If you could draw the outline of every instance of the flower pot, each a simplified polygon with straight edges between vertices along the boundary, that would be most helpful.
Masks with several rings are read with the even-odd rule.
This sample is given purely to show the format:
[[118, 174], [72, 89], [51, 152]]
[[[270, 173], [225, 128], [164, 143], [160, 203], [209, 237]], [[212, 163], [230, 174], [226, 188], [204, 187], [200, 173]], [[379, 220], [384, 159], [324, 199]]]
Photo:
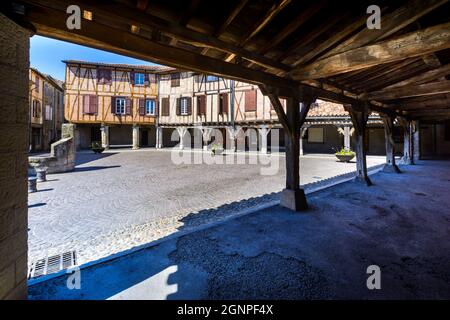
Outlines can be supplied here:
[[103, 152], [105, 149], [106, 148], [101, 147], [103, 148], [92, 148], [92, 151], [95, 153], [99, 153], [99, 154]]
[[349, 162], [356, 156], [353, 154], [345, 155], [341, 155], [337, 154], [335, 156], [337, 157], [340, 162]]
[[31, 193], [36, 192], [37, 190], [37, 177], [35, 176], [30, 176], [32, 177], [28, 177], [28, 192]]

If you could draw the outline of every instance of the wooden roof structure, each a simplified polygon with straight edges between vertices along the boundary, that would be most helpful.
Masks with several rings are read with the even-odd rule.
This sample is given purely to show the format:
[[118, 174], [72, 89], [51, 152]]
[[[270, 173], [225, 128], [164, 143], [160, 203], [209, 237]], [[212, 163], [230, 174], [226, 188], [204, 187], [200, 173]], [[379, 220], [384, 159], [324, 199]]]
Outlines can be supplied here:
[[[114, 1], [60, 0], [26, 0], [13, 2], [13, 13], [26, 23], [31, 23], [38, 34], [152, 61], [178, 68], [212, 74], [277, 87], [283, 96], [284, 89], [293, 87], [312, 88], [317, 96], [323, 99], [346, 104], [359, 100], [369, 101], [374, 110], [391, 112], [414, 119], [433, 119], [450, 118], [450, 6], [448, 0], [405, 0], [377, 1], [382, 13], [380, 30], [366, 28], [367, 8], [373, 1], [363, 0], [345, 5], [333, 0], [307, 0], [303, 1], [285, 0], [190, 0], [118, 0]], [[86, 14], [80, 30], [70, 30], [66, 27], [67, 7], [76, 4]]]

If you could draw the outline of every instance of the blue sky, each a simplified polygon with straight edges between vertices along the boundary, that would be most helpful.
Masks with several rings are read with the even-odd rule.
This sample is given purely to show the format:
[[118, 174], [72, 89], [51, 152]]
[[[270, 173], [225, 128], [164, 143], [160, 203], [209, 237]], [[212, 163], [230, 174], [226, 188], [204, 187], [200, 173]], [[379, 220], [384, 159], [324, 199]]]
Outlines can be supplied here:
[[32, 36], [30, 44], [30, 65], [35, 68], [44, 73], [49, 74], [55, 78], [64, 81], [65, 75], [65, 64], [60, 61], [62, 60], [83, 60], [95, 62], [112, 63], [138, 64], [141, 65], [155, 65], [153, 63], [111, 53], [65, 42], [39, 36]]

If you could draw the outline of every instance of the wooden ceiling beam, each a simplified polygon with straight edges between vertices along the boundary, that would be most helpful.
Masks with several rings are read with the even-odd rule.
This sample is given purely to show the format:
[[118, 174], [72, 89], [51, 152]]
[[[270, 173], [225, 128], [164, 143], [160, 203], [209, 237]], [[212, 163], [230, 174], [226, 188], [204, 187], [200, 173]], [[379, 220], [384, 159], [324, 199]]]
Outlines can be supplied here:
[[[81, 30], [68, 30], [65, 23], [66, 19], [65, 12], [43, 7], [35, 8], [29, 6], [25, 18], [36, 27], [38, 34], [48, 37], [109, 51], [141, 59], [168, 65], [173, 67], [221, 76], [226, 76], [232, 79], [258, 84], [264, 83], [276, 86], [292, 88], [298, 86], [295, 82], [263, 72], [224, 62], [220, 60], [201, 55], [190, 51], [157, 43], [139, 35], [106, 26], [93, 21], [84, 20]], [[114, 34], [113, 38], [104, 35]]]
[[188, 23], [190, 19], [200, 4], [201, 0], [193, 0], [189, 2], [189, 5], [186, 11], [184, 12], [179, 21], [179, 24], [182, 26], [186, 26]]
[[437, 68], [423, 73], [413, 77], [407, 79], [386, 87], [383, 89], [391, 89], [400, 87], [411, 84], [422, 84], [450, 75], [450, 64], [448, 64]]
[[221, 35], [228, 27], [234, 20], [236, 17], [242, 10], [249, 1], [250, 0], [241, 0], [243, 1], [238, 1], [238, 5], [234, 7], [232, 11], [227, 16], [225, 20], [219, 26], [214, 32], [213, 35], [217, 37]]
[[313, 63], [305, 67], [294, 69], [291, 73], [292, 78], [296, 80], [317, 79], [357, 70], [368, 68], [379, 64], [403, 60], [407, 58], [420, 56], [437, 51], [450, 48], [450, 23], [445, 23], [418, 31], [412, 32], [394, 39], [363, 47], [344, 52]]
[[438, 82], [418, 85], [408, 85], [401, 87], [372, 92], [362, 95], [361, 98], [375, 100], [388, 100], [405, 98], [410, 97], [424, 96], [429, 95], [433, 95], [445, 93], [450, 93], [450, 81], [442, 81]]
[[177, 23], [167, 21], [156, 16], [150, 15], [139, 10], [133, 10], [126, 6], [121, 4], [113, 3], [103, 6], [92, 4], [92, 2], [87, 0], [64, 0], [60, 1], [44, 0], [24, 0], [25, 3], [29, 3], [37, 5], [43, 5], [46, 7], [56, 9], [66, 8], [69, 4], [74, 4], [91, 11], [97, 14], [112, 18], [123, 23], [128, 24], [131, 22], [141, 28], [152, 29], [156, 29], [179, 40], [195, 46], [208, 47], [225, 52], [236, 54], [243, 58], [263, 66], [273, 69], [287, 71], [292, 69], [288, 66], [258, 54], [208, 35], [181, 26]]
[[371, 29], [365, 28], [360, 32], [347, 40], [332, 50], [323, 55], [320, 59], [326, 58], [340, 53], [348, 51], [385, 39], [399, 31], [417, 20], [421, 17], [449, 1], [450, 0], [429, 0], [427, 1], [419, 0], [408, 1], [408, 4], [401, 7], [388, 14], [383, 14], [382, 19], [382, 25], [381, 29]]
[[281, 30], [276, 36], [269, 40], [265, 46], [259, 51], [261, 54], [265, 54], [280, 43], [299, 28], [302, 25], [323, 8], [326, 3], [330, 3], [326, 0], [321, 0], [320, 2], [316, 3], [301, 11], [295, 19], [294, 19]]

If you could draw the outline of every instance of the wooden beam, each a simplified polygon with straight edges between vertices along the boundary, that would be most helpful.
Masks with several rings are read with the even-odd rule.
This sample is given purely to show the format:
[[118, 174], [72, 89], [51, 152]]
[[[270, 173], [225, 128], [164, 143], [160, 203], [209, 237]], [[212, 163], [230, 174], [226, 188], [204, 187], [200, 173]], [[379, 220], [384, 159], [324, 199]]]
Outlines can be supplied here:
[[185, 11], [181, 17], [180, 21], [179, 19], [179, 24], [182, 26], [186, 26], [188, 23], [191, 17], [196, 10], [200, 4], [201, 0], [191, 0], [188, 7]]
[[112, 3], [105, 6], [96, 5], [87, 0], [63, 0], [59, 1], [43, 0], [26, 0], [23, 2], [58, 10], [64, 10], [69, 5], [74, 4], [91, 11], [96, 15], [107, 17], [126, 24], [132, 23], [143, 29], [156, 29], [179, 40], [195, 46], [206, 47], [237, 55], [256, 64], [269, 68], [284, 71], [290, 71], [291, 67], [268, 58], [243, 48], [218, 39], [216, 37], [207, 35], [184, 27], [175, 22], [171, 22], [143, 12], [139, 10], [133, 10], [126, 6], [116, 3]]
[[440, 94], [445, 93], [450, 93], [450, 81], [442, 81], [438, 82], [418, 85], [408, 85], [391, 89], [387, 89], [368, 93], [363, 96], [365, 99], [378, 100], [387, 100], [404, 98], [411, 97], [430, 95]]
[[[258, 84], [268, 84], [273, 86], [290, 88], [296, 86], [295, 82], [263, 72], [224, 62], [220, 60], [200, 55], [190, 51], [153, 42], [144, 37], [110, 27], [91, 21], [83, 21], [83, 27], [78, 30], [68, 30], [65, 23], [66, 19], [65, 12], [49, 9], [38, 8], [30, 6], [25, 18], [36, 27], [38, 34], [57, 39], [129, 56], [140, 59], [147, 60], [183, 69], [221, 76], [225, 76], [232, 79]], [[113, 37], [109, 36], [114, 33]]]
[[386, 87], [383, 89], [391, 89], [400, 87], [405, 86], [411, 84], [423, 84], [446, 76], [450, 74], [450, 64], [448, 64], [437, 68], [433, 70], [428, 71], [416, 76], [400, 82], [394, 84]]
[[365, 28], [360, 32], [324, 55], [320, 59], [332, 56], [340, 53], [358, 48], [374, 42], [382, 40], [394, 34], [408, 25], [416, 21], [421, 17], [442, 5], [448, 2], [448, 0], [430, 0], [426, 1], [420, 0], [414, 0], [388, 14], [383, 14], [382, 18], [381, 29], [371, 29]]
[[291, 34], [307, 21], [323, 7], [329, 1], [325, 0], [321, 0], [320, 2], [316, 3], [301, 11], [298, 16], [294, 19], [288, 24], [274, 37], [269, 41], [267, 43], [260, 51], [261, 54], [264, 54], [276, 46], [280, 43]]
[[250, 0], [241, 0], [243, 1], [238, 1], [238, 4], [227, 17], [223, 23], [214, 31], [213, 36], [219, 37], [228, 27], [245, 6], [248, 2]]
[[403, 60], [412, 57], [421, 56], [433, 52], [445, 49], [450, 48], [450, 23], [446, 23], [404, 35], [394, 39], [348, 51], [315, 62], [305, 67], [296, 69], [291, 72], [292, 78], [296, 80], [315, 79], [327, 77], [342, 73], [358, 70], [385, 63]]
[[[242, 47], [244, 46], [257, 34], [280, 12], [292, 1], [290, 0], [280, 0], [275, 3], [272, 6], [266, 13], [255, 25], [251, 30], [251, 31], [244, 39], [240, 41], [239, 46]], [[233, 54], [226, 57], [225, 61], [230, 62], [237, 54]]]

